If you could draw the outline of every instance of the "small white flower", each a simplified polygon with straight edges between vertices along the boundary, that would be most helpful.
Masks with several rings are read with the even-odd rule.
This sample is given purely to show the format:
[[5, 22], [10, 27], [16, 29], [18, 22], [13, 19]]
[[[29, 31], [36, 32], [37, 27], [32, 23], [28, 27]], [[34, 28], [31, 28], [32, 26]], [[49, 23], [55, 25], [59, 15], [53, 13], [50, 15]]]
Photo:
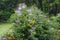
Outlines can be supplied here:
[[52, 27], [50, 27], [49, 30], [54, 30], [54, 28]]
[[8, 31], [11, 33], [14, 31], [12, 29]]
[[16, 10], [15, 12], [19, 15], [21, 15], [21, 10]]
[[37, 28], [33, 27], [32, 26], [32, 30], [35, 30]]
[[54, 28], [50, 28], [50, 30], [54, 30]]
[[29, 15], [32, 15], [32, 13], [29, 13]]
[[11, 23], [14, 25], [16, 23]]
[[47, 21], [50, 22], [50, 20]]
[[32, 13], [32, 10], [30, 9], [28, 9], [27, 12]]
[[21, 21], [17, 20], [14, 22], [18, 23]]
[[22, 10], [22, 8], [20, 7], [18, 7], [18, 10]]
[[26, 4], [24, 2], [22, 5], [22, 8], [26, 8]]
[[16, 13], [21, 13], [21, 11], [20, 10], [16, 10]]
[[39, 22], [41, 24], [44, 22]]
[[40, 14], [39, 16], [45, 16], [41, 14]]
[[48, 18], [48, 16], [43, 16], [46, 18]]
[[29, 18], [28, 21], [31, 21]]

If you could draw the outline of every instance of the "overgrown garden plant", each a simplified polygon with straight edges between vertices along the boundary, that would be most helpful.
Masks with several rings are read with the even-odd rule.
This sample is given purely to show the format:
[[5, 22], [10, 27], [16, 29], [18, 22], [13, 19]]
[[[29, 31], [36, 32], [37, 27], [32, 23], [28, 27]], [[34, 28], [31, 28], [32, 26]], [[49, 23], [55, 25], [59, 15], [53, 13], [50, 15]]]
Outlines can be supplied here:
[[52, 19], [53, 20], [50, 19], [46, 16], [41, 14], [42, 12], [37, 9], [32, 9], [31, 13], [27, 12], [29, 11], [23, 10], [22, 9], [22, 13], [19, 17], [19, 22], [15, 23], [14, 31], [14, 35], [16, 39], [17, 40], [54, 40], [52, 39], [56, 37], [54, 35], [56, 34], [53, 34], [57, 32], [56, 31], [59, 27], [60, 23], [59, 25], [59, 22], [56, 21]]

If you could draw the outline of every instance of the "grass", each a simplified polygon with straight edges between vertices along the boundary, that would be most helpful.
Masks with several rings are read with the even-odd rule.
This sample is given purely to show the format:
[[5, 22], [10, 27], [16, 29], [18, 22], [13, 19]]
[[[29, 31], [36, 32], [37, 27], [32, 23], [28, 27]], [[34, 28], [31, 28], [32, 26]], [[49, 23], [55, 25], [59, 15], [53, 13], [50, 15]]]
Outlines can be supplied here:
[[13, 25], [14, 24], [6, 23], [2, 23], [4, 24], [0, 24], [0, 36], [5, 35], [3, 34], [7, 33], [8, 29], [9, 31], [10, 29]]

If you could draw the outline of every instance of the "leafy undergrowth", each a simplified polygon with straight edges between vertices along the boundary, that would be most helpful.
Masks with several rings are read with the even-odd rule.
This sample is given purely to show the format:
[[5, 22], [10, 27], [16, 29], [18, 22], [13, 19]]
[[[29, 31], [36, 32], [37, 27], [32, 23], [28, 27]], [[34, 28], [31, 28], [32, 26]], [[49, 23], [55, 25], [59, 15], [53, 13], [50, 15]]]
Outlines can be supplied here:
[[0, 36], [1, 36], [7, 33], [8, 29], [9, 31], [13, 25], [14, 24], [8, 23], [2, 23], [4, 24], [0, 24]]

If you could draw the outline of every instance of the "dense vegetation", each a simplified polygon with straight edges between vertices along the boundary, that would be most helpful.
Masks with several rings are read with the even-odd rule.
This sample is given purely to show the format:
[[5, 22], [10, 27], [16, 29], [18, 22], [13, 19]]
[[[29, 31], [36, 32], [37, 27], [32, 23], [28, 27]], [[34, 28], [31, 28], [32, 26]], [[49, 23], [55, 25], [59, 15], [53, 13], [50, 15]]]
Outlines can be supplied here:
[[[15, 23], [15, 27], [13, 28], [15, 31], [13, 32], [14, 36], [15, 36], [16, 40], [56, 40], [54, 39], [56, 37], [57, 40], [59, 40], [60, 38], [58, 38], [59, 36], [58, 35], [59, 35], [59, 32], [60, 32], [59, 29], [60, 29], [59, 25], [60, 26], [60, 22], [58, 21], [60, 16], [59, 15], [57, 17], [54, 17], [54, 16], [49, 18], [48, 16], [45, 15], [42, 11], [39, 10], [39, 9], [31, 8], [32, 9], [32, 12], [30, 13], [26, 11], [26, 9], [22, 11], [22, 14], [18, 18], [17, 20], [20, 21]], [[43, 14], [41, 14], [42, 12]], [[32, 15], [31, 14], [32, 13]], [[18, 20], [19, 19], [19, 20]]]
[[[60, 5], [59, 7], [60, 3], [59, 4], [60, 1], [58, 0], [1, 0], [0, 3], [0, 18], [1, 20], [0, 21], [4, 20], [3, 21], [5, 20], [6, 22], [7, 18], [8, 20], [11, 15], [12, 13], [13, 15], [14, 11], [17, 7], [19, 3], [26, 3], [28, 5], [26, 6], [30, 6], [34, 5], [41, 9], [43, 12], [48, 13], [46, 12], [50, 13], [49, 16], [51, 14], [58, 15], [56, 14], [60, 12]], [[51, 11], [52, 8], [52, 13]], [[7, 16], [7, 17], [6, 18], [6, 16]]]
[[[14, 27], [11, 28], [13, 29], [12, 32], [8, 32], [6, 35], [8, 39], [9, 40], [60, 40], [60, 26], [59, 28], [60, 24], [60, 0], [0, 0], [0, 23], [5, 23], [3, 22], [8, 23], [6, 22], [11, 23], [13, 23]], [[19, 6], [21, 7], [23, 8], [19, 8]], [[8, 26], [6, 30], [9, 28]], [[4, 28], [3, 26], [2, 30]], [[20, 4], [22, 5], [19, 5]], [[25, 6], [27, 7], [24, 7]]]
[[15, 13], [15, 11], [14, 11], [16, 8], [19, 2], [19, 0], [9, 0], [3, 1], [5, 0], [0, 0], [0, 20], [1, 18], [0, 22], [3, 21], [1, 22], [6, 21], [10, 18], [11, 14]]

